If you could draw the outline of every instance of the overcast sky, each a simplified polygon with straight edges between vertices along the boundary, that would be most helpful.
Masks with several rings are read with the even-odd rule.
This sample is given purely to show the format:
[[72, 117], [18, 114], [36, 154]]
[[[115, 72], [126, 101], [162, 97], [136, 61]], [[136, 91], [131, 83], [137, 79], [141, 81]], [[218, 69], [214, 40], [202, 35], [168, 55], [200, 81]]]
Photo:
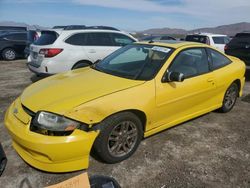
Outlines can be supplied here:
[[0, 0], [0, 21], [9, 21], [24, 22], [30, 24], [37, 24], [45, 26], [77, 24], [92, 25], [106, 25], [128, 30], [140, 30], [157, 27], [161, 28], [164, 27], [190, 29], [202, 27], [207, 27], [240, 22], [250, 22], [250, 0]]

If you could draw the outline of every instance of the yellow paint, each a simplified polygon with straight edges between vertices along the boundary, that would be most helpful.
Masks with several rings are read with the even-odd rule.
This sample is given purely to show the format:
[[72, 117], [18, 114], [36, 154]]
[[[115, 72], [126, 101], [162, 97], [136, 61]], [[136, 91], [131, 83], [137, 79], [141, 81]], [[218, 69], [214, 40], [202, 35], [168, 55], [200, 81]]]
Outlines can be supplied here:
[[[155, 78], [149, 81], [141, 81], [131, 80], [110, 75], [89, 68], [85, 68], [53, 76], [33, 84], [24, 90], [22, 94], [9, 108], [5, 116], [5, 124], [13, 140], [13, 146], [23, 159], [34, 167], [47, 171], [56, 172], [63, 172], [83, 169], [88, 167], [88, 160], [90, 151], [93, 143], [99, 132], [92, 131], [86, 132], [77, 129], [69, 136], [46, 136], [32, 132], [28, 129], [32, 118], [22, 109], [22, 105], [34, 112], [42, 110], [57, 113], [90, 125], [90, 127], [115, 113], [123, 111], [139, 111], [145, 114], [146, 118], [145, 131], [144, 136], [146, 137], [178, 124], [221, 107], [223, 98], [226, 90], [235, 80], [239, 80], [241, 84], [240, 95], [241, 96], [245, 80], [244, 76], [245, 72], [245, 66], [243, 62], [236, 58], [228, 56], [233, 62], [229, 65], [206, 74], [184, 80], [182, 83], [178, 82], [166, 83], [161, 82], [163, 75], [174, 58], [181, 50], [192, 47], [210, 47], [206, 45], [195, 43], [181, 43], [175, 44], [153, 43], [152, 45], [157, 45], [175, 48], [174, 52], [159, 71]], [[13, 115], [16, 108], [18, 113]]]

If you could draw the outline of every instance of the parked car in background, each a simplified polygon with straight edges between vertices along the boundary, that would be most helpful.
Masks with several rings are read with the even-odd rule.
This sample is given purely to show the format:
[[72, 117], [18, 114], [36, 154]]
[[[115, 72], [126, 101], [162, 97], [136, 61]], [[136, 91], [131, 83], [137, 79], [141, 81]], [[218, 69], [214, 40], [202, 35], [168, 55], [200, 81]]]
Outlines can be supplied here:
[[216, 34], [204, 33], [200, 33], [198, 34], [191, 34], [186, 36], [185, 40], [188, 41], [197, 42], [207, 44], [212, 46], [223, 52], [224, 52], [224, 48], [227, 43], [229, 43], [230, 39], [227, 35]]
[[[223, 112], [229, 112], [233, 107], [238, 97], [242, 95], [245, 79], [245, 64], [239, 59], [222, 53], [210, 46], [203, 44], [188, 42], [170, 41], [169, 43], [151, 42], [141, 42], [128, 45], [116, 51], [92, 66], [56, 75], [42, 80], [26, 88], [21, 95], [11, 104], [6, 113], [4, 123], [13, 140], [13, 147], [26, 162], [39, 169], [52, 172], [63, 172], [79, 170], [88, 168], [90, 151], [94, 151], [104, 161], [108, 163], [117, 163], [130, 157], [136, 150], [142, 138], [150, 136], [171, 127], [217, 109]], [[124, 44], [124, 38], [119, 37], [118, 42]], [[73, 32], [66, 40], [75, 35]], [[108, 32], [103, 29], [100, 34]], [[112, 31], [107, 34], [117, 34]], [[96, 29], [92, 32], [99, 34]], [[101, 41], [106, 40], [101, 37]]]
[[39, 30], [28, 30], [27, 33], [27, 39], [26, 46], [24, 52], [25, 50], [25, 57], [28, 57], [30, 52], [30, 45], [36, 41], [41, 35], [41, 31]]
[[78, 26], [76, 27], [70, 26], [63, 29], [57, 29], [47, 30], [41, 31], [41, 37], [30, 46], [30, 54], [28, 58], [28, 66], [30, 70], [38, 75], [47, 74], [53, 74], [62, 72], [83, 67], [88, 66], [94, 63], [98, 60], [100, 60], [121, 47], [134, 42], [137, 41], [134, 37], [119, 30], [114, 28], [103, 26], [93, 26], [89, 27], [83, 26], [80, 30]]
[[1, 176], [5, 169], [7, 162], [6, 154], [5, 153], [1, 144], [0, 142], [0, 176]]
[[27, 27], [17, 26], [0, 26], [0, 35], [5, 33], [12, 32], [23, 32], [27, 31]]
[[25, 55], [24, 50], [26, 46], [27, 38], [27, 32], [7, 32], [7, 33], [0, 35], [0, 51], [1, 57], [5, 60], [13, 60], [17, 58], [18, 57], [24, 57]]
[[143, 37], [139, 40], [142, 41], [152, 41], [167, 40], [177, 40], [175, 38], [167, 35], [151, 35], [149, 36]]
[[239, 58], [244, 61], [248, 69], [249, 67], [250, 69], [250, 32], [244, 32], [236, 34], [234, 38], [225, 46], [225, 52], [226, 54], [234, 56]]

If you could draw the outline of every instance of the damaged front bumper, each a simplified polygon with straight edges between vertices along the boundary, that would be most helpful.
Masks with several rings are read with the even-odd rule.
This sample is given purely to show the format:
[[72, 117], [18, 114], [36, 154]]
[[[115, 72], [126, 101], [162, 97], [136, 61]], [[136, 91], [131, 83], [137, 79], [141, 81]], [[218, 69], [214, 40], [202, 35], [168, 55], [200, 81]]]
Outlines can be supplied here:
[[89, 154], [95, 139], [100, 131], [93, 131], [87, 132], [77, 129], [73, 131], [73, 133], [68, 136], [52, 136], [44, 135], [30, 131], [30, 124], [32, 117], [27, 114], [22, 107], [20, 99], [17, 99], [9, 108], [6, 113], [4, 122], [6, 127], [12, 138], [13, 142], [13, 146], [19, 155], [29, 164], [34, 167], [44, 171], [55, 172], [66, 172], [79, 170], [88, 168], [89, 164]]

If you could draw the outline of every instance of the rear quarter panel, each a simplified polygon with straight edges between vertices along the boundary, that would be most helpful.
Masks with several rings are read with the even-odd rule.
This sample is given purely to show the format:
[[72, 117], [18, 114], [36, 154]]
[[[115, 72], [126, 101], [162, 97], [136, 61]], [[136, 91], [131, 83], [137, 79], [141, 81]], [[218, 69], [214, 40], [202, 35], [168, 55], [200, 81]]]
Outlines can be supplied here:
[[218, 101], [222, 103], [224, 96], [225, 93], [228, 88], [232, 83], [236, 81], [240, 81], [240, 96], [242, 95], [242, 91], [245, 81], [245, 76], [244, 78], [245, 72], [245, 65], [242, 61], [237, 58], [232, 57], [228, 56], [232, 62], [228, 65], [213, 71], [215, 76], [217, 91], [217, 96]]

